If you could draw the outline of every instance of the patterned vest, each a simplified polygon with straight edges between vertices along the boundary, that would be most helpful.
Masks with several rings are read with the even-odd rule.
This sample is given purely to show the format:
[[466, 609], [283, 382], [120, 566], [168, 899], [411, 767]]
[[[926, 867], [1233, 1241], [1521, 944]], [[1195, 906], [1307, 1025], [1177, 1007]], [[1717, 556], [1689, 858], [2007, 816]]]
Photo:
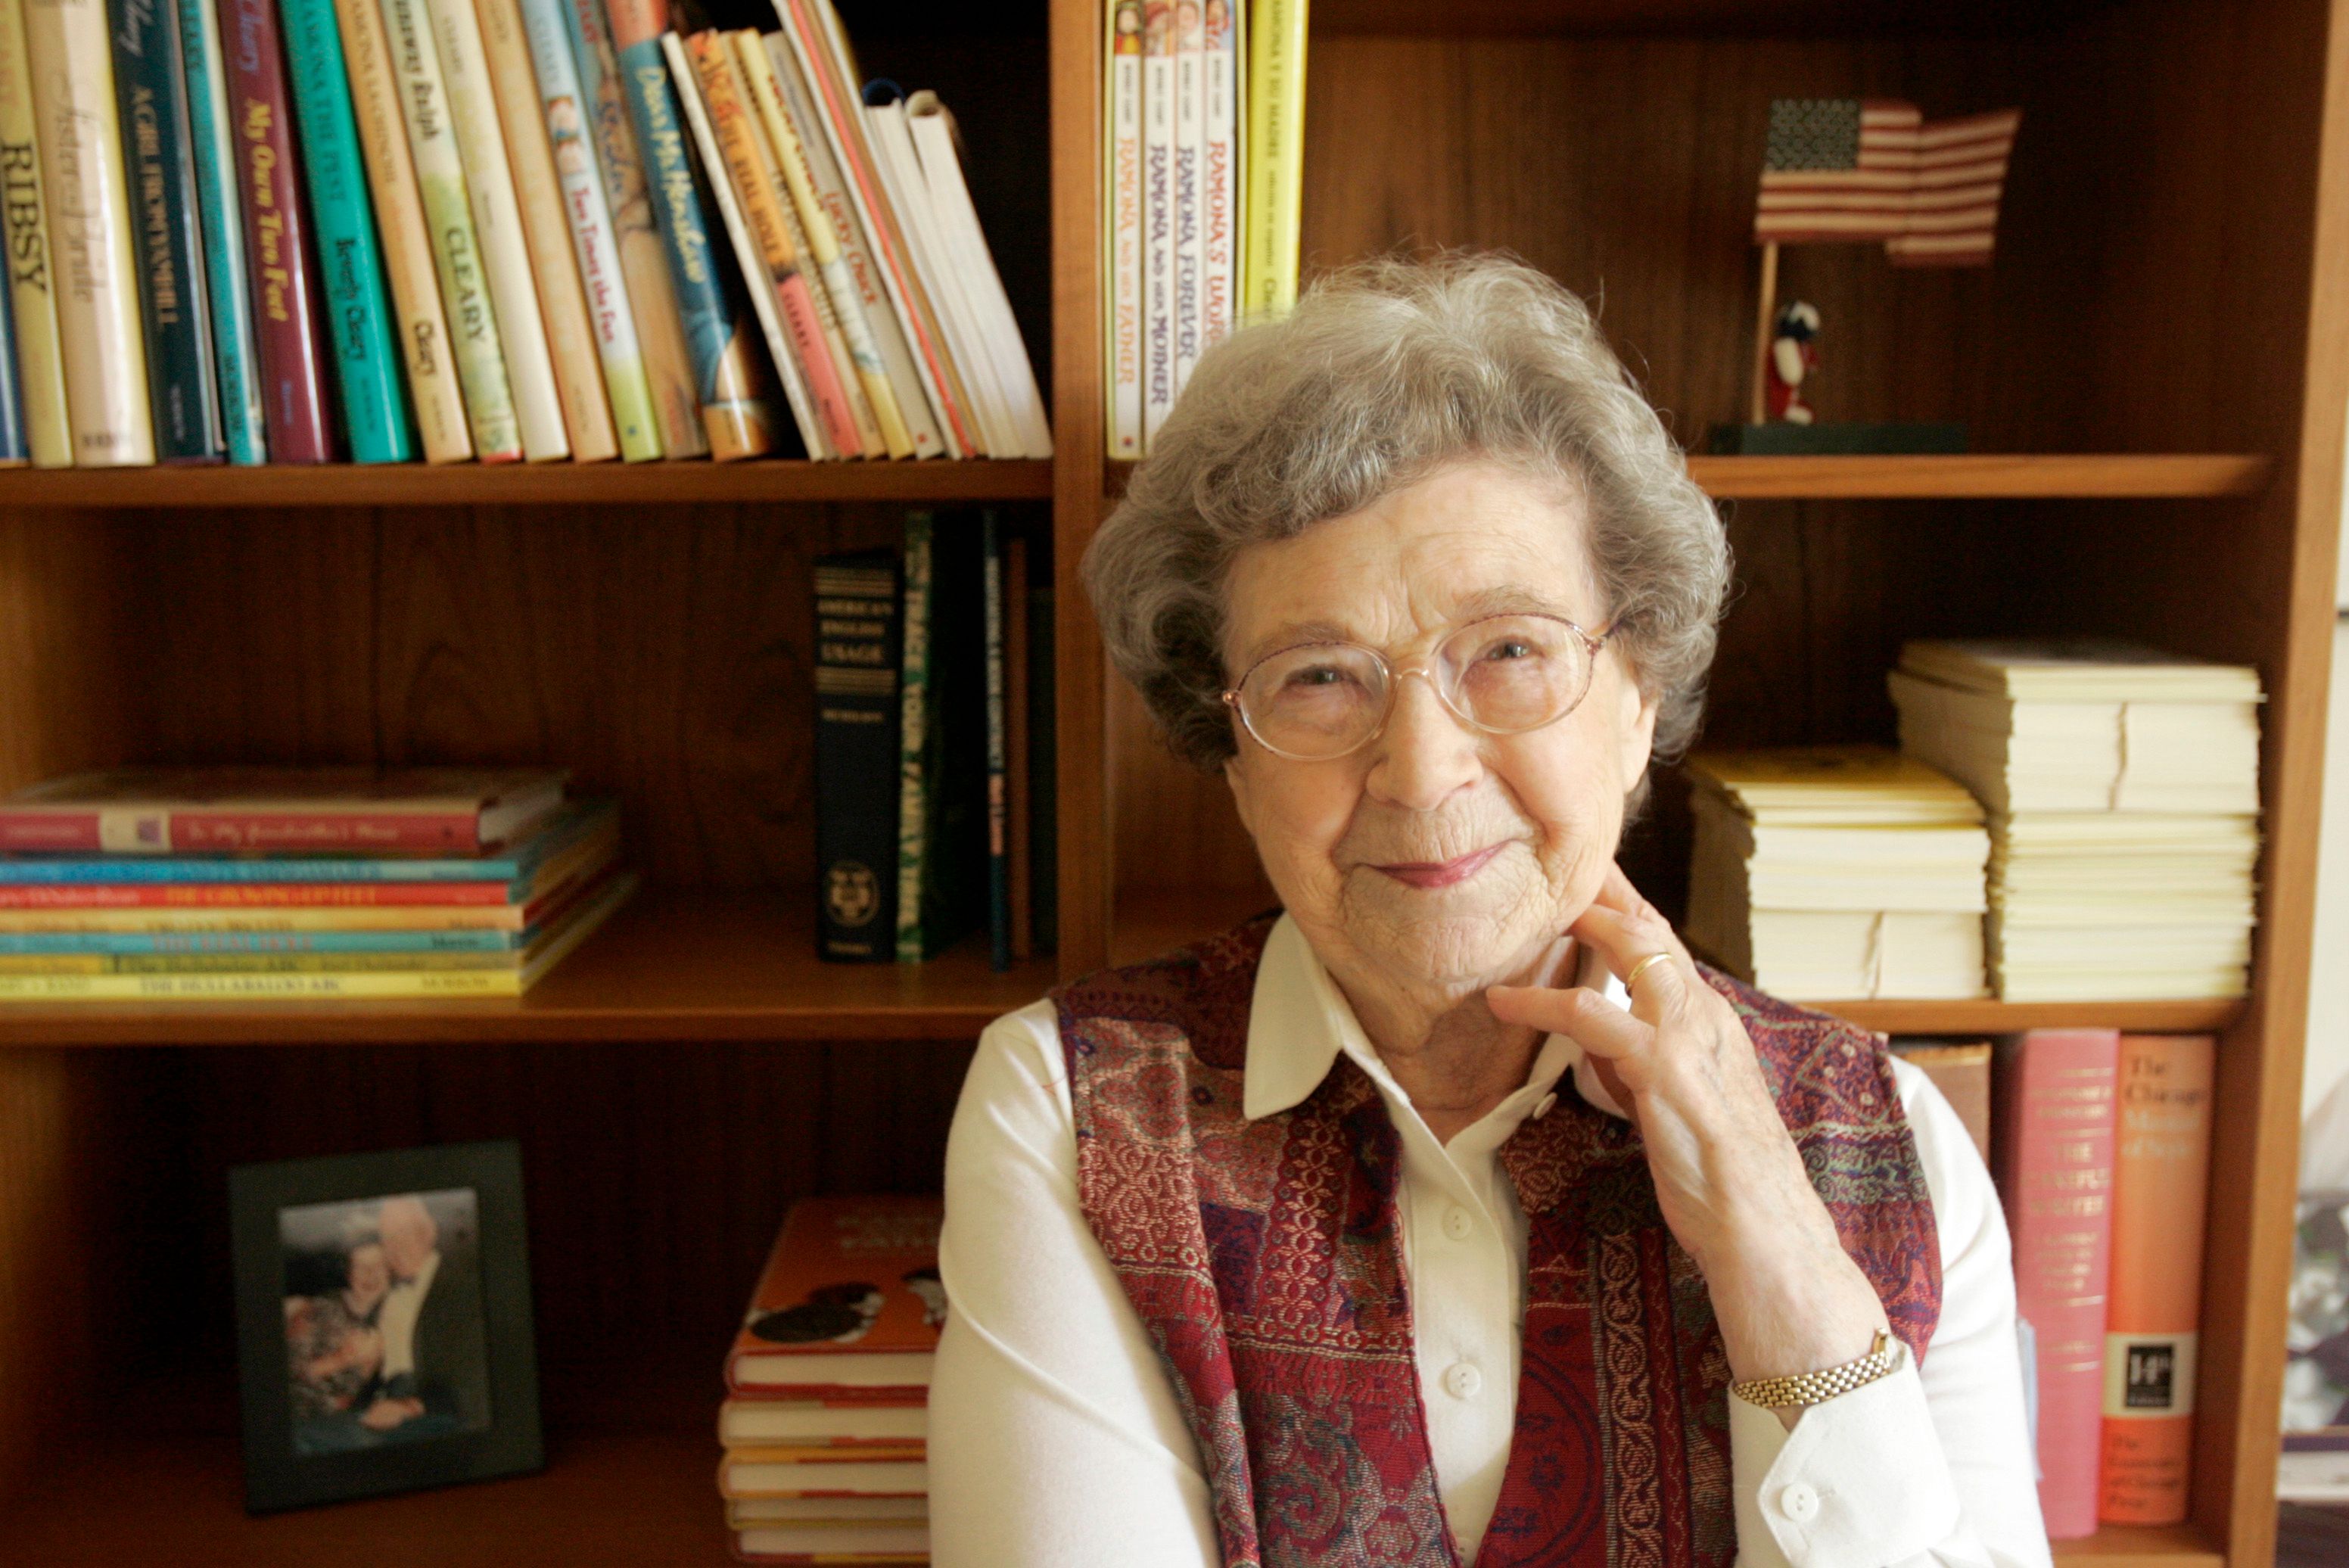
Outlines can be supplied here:
[[[1421, 1405], [1397, 1206], [1400, 1138], [1368, 1076], [1342, 1055], [1317, 1090], [1293, 1110], [1250, 1122], [1242, 1111], [1246, 1042], [1257, 965], [1274, 917], [1268, 915], [1185, 953], [1078, 981], [1055, 995], [1073, 1097], [1081, 1208], [1164, 1362], [1206, 1467], [1226, 1568], [1455, 1568]], [[1526, 1121], [1500, 1152], [1530, 1226], [1521, 1380], [1506, 1474], [1477, 1568], [1729, 1568], [1735, 1555], [1724, 1352], [1701, 1274], [1662, 1222], [1636, 1130], [1568, 1092], [1548, 1117]], [[1865, 1031], [1780, 1004], [1707, 969], [1755, 1039], [1771, 1088], [1847, 1249], [1878, 1290], [1897, 1336], [1920, 1355], [1938, 1316], [1940, 1265], [1930, 1198], [1886, 1056]]]

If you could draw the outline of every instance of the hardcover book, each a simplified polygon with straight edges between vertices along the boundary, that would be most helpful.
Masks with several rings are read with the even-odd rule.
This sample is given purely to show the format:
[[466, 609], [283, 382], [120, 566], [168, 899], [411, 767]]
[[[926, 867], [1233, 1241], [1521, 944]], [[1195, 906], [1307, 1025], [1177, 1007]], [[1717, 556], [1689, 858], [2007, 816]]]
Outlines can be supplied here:
[[719, 1468], [719, 1490], [726, 1498], [797, 1498], [925, 1495], [927, 1490], [926, 1460], [917, 1450], [854, 1450], [813, 1446], [729, 1449]]
[[1308, 0], [1258, 0], [1248, 25], [1249, 57], [1247, 73], [1241, 314], [1244, 318], [1285, 313], [1296, 301], [1301, 225], [1304, 100], [1307, 78]]
[[552, 769], [204, 768], [123, 769], [49, 779], [0, 799], [0, 851], [131, 854], [277, 851], [471, 852], [502, 844], [543, 819], [561, 803], [565, 773]]
[[1108, 456], [1113, 460], [1134, 460], [1143, 455], [1143, 0], [1109, 0], [1107, 107], [1108, 121], [1103, 197], [1108, 235], [1104, 248], [1104, 380], [1109, 389]]
[[222, 462], [226, 454], [214, 382], [214, 355], [204, 273], [202, 239], [176, 0], [113, 0], [109, 9], [115, 54], [115, 80], [126, 174], [131, 198], [133, 246], [149, 367], [149, 391], [158, 460], [169, 463]]
[[1003, 537], [999, 516], [991, 507], [981, 512], [986, 768], [985, 810], [988, 854], [988, 906], [991, 965], [997, 972], [1009, 969], [1013, 957], [1009, 814], [1009, 722], [1006, 681]]
[[981, 581], [980, 536], [965, 518], [938, 529], [931, 513], [915, 511], [906, 516], [900, 700], [902, 762], [899, 790], [896, 956], [900, 962], [921, 962], [936, 955], [984, 921], [988, 879], [984, 809], [986, 780], [983, 609], [972, 588]]
[[1205, 196], [1202, 176], [1206, 148], [1206, 56], [1198, 5], [1174, 5], [1173, 206], [1174, 210], [1174, 392], [1178, 397], [1202, 349], [1204, 334]]
[[900, 738], [900, 610], [898, 565], [894, 552], [881, 550], [823, 557], [814, 565], [816, 727], [814, 740], [817, 832], [819, 954], [830, 962], [888, 962], [895, 957]]
[[251, 281], [246, 264], [243, 205], [238, 193], [238, 160], [218, 15], [211, 0], [176, 0], [202, 240], [206, 301], [210, 313], [222, 427], [230, 462], [252, 466], [268, 460], [265, 418], [253, 320]]
[[5, 222], [15, 366], [31, 461], [42, 469], [71, 466], [73, 455], [55, 289], [56, 284], [23, 15], [24, 0], [0, 0], [0, 217]]
[[0, 292], [0, 467], [22, 467], [29, 461], [30, 452], [18, 374], [12, 291]]
[[876, 1403], [924, 1404], [947, 1305], [937, 1274], [936, 1246], [943, 1205], [936, 1196], [804, 1198], [788, 1214], [750, 1302], [725, 1367], [730, 1387], [738, 1394]]
[[1176, 389], [1174, 273], [1176, 259], [1176, 201], [1174, 168], [1177, 141], [1174, 43], [1174, 0], [1145, 0], [1142, 77], [1142, 407], [1143, 441], [1145, 451], [1172, 407]]
[[1240, 186], [1238, 125], [1238, 6], [1228, 0], [1205, 0], [1205, 120], [1200, 181], [1202, 261], [1200, 325], [1202, 351], [1217, 344], [1237, 324]]

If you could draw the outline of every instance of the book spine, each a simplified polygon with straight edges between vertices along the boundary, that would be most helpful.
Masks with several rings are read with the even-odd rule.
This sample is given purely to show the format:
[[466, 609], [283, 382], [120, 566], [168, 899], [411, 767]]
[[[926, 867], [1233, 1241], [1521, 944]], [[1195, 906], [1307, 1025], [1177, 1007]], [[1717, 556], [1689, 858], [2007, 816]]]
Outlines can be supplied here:
[[0, 214], [5, 214], [11, 334], [27, 454], [36, 467], [70, 467], [73, 456], [45, 201], [21, 0], [0, 0]]
[[285, 67], [280, 24], [274, 0], [222, 0], [223, 62], [227, 71], [261, 396], [268, 455], [277, 463], [324, 463], [335, 456], [319, 303], [309, 210], [296, 174], [291, 91]]
[[501, 905], [512, 903], [512, 885], [501, 882], [409, 883], [380, 882], [251, 883], [36, 883], [0, 884], [0, 910], [51, 910], [175, 908], [228, 909], [360, 905]]
[[158, 460], [167, 463], [214, 463], [226, 457], [213, 376], [213, 351], [176, 0], [112, 0], [109, 10], [115, 55], [115, 82], [126, 176], [131, 199], [133, 248], [148, 360], [150, 408]]
[[119, 853], [134, 843], [142, 851], [188, 852], [347, 850], [366, 851], [469, 851], [478, 845], [479, 812], [419, 813], [258, 812], [132, 808], [82, 810], [13, 810], [0, 805], [0, 853]]
[[[445, 317], [434, 275], [432, 248], [406, 135], [382, 14], [373, 0], [330, 0], [347, 72], [346, 99], [352, 112], [379, 241], [382, 276], [376, 294], [378, 314], [388, 308], [395, 322], [423, 457], [430, 464], [466, 460], [474, 454]], [[336, 279], [332, 294], [359, 287], [361, 275], [354, 265], [347, 279]]]
[[486, 464], [520, 460], [524, 452], [495, 308], [492, 299], [464, 168], [451, 120], [435, 40], [421, 0], [381, 0], [386, 36], [471, 436], [478, 458]]
[[1197, 7], [1177, 5], [1175, 9], [1174, 202], [1174, 393], [1178, 398], [1201, 350], [1203, 335], [1205, 242], [1203, 169], [1206, 146], [1206, 56]]
[[2200, 1295], [2211, 1133], [2215, 1040], [2210, 1037], [2123, 1037], [2119, 1043], [2110, 1297], [2105, 1351], [2099, 1518], [2106, 1522], [2143, 1525], [2180, 1524], [2188, 1516]]
[[513, 996], [523, 990], [519, 975], [512, 969], [293, 974], [34, 975], [0, 975], [0, 1002], [38, 1003], [205, 999], [294, 999], [307, 998], [398, 999], [433, 996]]
[[1003, 540], [997, 512], [991, 508], [982, 511], [982, 573], [984, 652], [984, 691], [987, 753], [986, 798], [988, 859], [988, 900], [991, 966], [999, 973], [1011, 967], [1012, 951], [1009, 814], [1009, 746], [1006, 694]]
[[853, 377], [880, 443], [879, 454], [866, 447], [867, 456], [885, 455], [893, 459], [917, 456], [917, 441], [909, 428], [831, 211], [822, 199], [806, 143], [790, 108], [763, 40], [755, 30], [745, 28], [731, 35], [737, 64], [765, 130], [788, 192], [790, 214], [796, 218], [795, 233], [804, 239], [803, 253], [814, 258], [821, 284], [820, 296], [828, 304], [846, 361], [846, 375]]
[[1057, 840], [1057, 757], [1056, 592], [1049, 583], [1029, 590], [1028, 609], [1030, 847], [1032, 913], [1031, 946], [1038, 954], [1054, 951], [1057, 945], [1058, 877]]
[[885, 551], [819, 561], [813, 575], [817, 629], [815, 766], [819, 880], [817, 893], [820, 958], [838, 962], [888, 962], [895, 956], [898, 903], [897, 806], [901, 767], [898, 696], [901, 623], [896, 566]]
[[236, 144], [231, 122], [220, 26], [211, 0], [177, 0], [179, 28], [217, 380], [221, 418], [229, 461], [244, 467], [268, 460], [262, 387], [254, 340], [251, 289], [243, 246], [244, 222], [238, 190]]
[[363, 954], [390, 955], [449, 953], [511, 954], [517, 949], [516, 934], [487, 929], [445, 931], [419, 930], [289, 931], [0, 933], [0, 954], [14, 956], [126, 956], [167, 955], [200, 958], [209, 955]]
[[2036, 1030], [2002, 1043], [1999, 1064], [1999, 1110], [1993, 1120], [1995, 1166], [2013, 1241], [2019, 1315], [2029, 1326], [2035, 1349], [2036, 1442], [2042, 1509], [2050, 1539], [2077, 1539], [2095, 1531], [2108, 1272], [2110, 1257], [2117, 1035], [2114, 1030]]
[[911, 456], [919, 459], [947, 455], [945, 432], [925, 387], [924, 376], [892, 300], [890, 287], [834, 151], [833, 139], [789, 37], [780, 32], [762, 36], [761, 46], [805, 160], [806, 170], [836, 244], [912, 447]]
[[951, 457], [984, 456], [986, 448], [949, 366], [940, 329], [914, 268], [895, 213], [887, 204], [867, 137], [863, 108], [812, 0], [776, 0], [778, 14], [843, 177], [843, 182], [874, 258], [891, 305], [906, 339], [915, 368]]
[[564, 411], [539, 304], [529, 247], [474, 0], [429, 0], [427, 15], [436, 49], [451, 132], [459, 153], [490, 304], [495, 322], [523, 459], [532, 462], [559, 460], [570, 455]]
[[515, 952], [413, 951], [385, 952], [272, 953], [93, 953], [0, 954], [0, 975], [86, 975], [285, 974], [347, 973], [360, 974], [512, 969], [520, 963]]
[[930, 707], [934, 547], [932, 515], [926, 511], [914, 511], [905, 514], [901, 643], [897, 872], [896, 957], [899, 962], [919, 962], [926, 955], [922, 923], [929, 779], [926, 776]]
[[620, 262], [617, 237], [594, 144], [593, 107], [580, 78], [570, 36], [567, 0], [520, 0], [520, 9], [534, 69], [551, 153], [560, 183], [574, 256], [595, 337], [621, 458], [631, 463], [663, 457], [661, 426]]
[[1237, 56], [1233, 6], [1221, 0], [1212, 0], [1206, 7], [1204, 80], [1205, 115], [1201, 171], [1202, 249], [1200, 348], [1203, 353], [1230, 334], [1237, 315], [1239, 199]]
[[58, 324], [74, 460], [80, 466], [135, 466], [153, 463], [156, 452], [130, 231], [130, 209], [121, 154], [107, 13], [100, 0], [41, 0], [26, 9], [25, 25], [46, 210], [51, 237]]
[[740, 204], [746, 233], [754, 242], [758, 263], [770, 283], [788, 343], [777, 345], [778, 365], [788, 356], [802, 383], [813, 419], [820, 423], [822, 444], [842, 457], [862, 454], [863, 441], [785, 215], [785, 191], [768, 157], [730, 52], [720, 34], [698, 34], [692, 45], [715, 139]]
[[610, 0], [607, 10], [611, 34], [653, 197], [652, 202], [683, 326], [711, 456], [721, 462], [772, 451], [777, 440], [776, 420], [764, 366], [751, 340], [746, 283], [713, 242], [711, 170], [704, 170], [690, 146], [660, 38], [668, 26], [668, 0]]
[[1104, 377], [1109, 389], [1108, 457], [1120, 461], [1143, 457], [1143, 0], [1110, 0], [1104, 211], [1108, 233], [1103, 253], [1105, 313]]
[[526, 242], [539, 315], [553, 366], [569, 452], [576, 462], [605, 461], [619, 455], [619, 445], [585, 287], [582, 281], [528, 41], [517, 0], [478, 0], [474, 7]]
[[18, 367], [14, 316], [13, 291], [0, 291], [0, 467], [21, 467], [29, 462], [30, 451]]
[[1259, 0], [1250, 26], [1247, 101], [1241, 311], [1243, 317], [1276, 315], [1293, 307], [1297, 292], [1301, 213], [1303, 130], [1307, 38], [1308, 0]]
[[[446, 344], [441, 335], [404, 331], [395, 344], [393, 307], [387, 296], [370, 188], [370, 165], [363, 163], [353, 88], [371, 108], [378, 90], [368, 57], [338, 26], [336, 0], [281, 0], [301, 152], [321, 268], [325, 310], [341, 397], [339, 405], [355, 463], [409, 461], [415, 455], [408, 393], [413, 387], [428, 460], [448, 460], [447, 449], [436, 445], [436, 421], [425, 417], [430, 380]], [[398, 270], [398, 212], [387, 210], [382, 219]], [[407, 350], [408, 385], [403, 385], [401, 350]]]
[[488, 934], [506, 941], [523, 928], [525, 911], [521, 905], [315, 906], [288, 909], [205, 907], [51, 907], [0, 909], [0, 932], [78, 936], [109, 934], [160, 934], [184, 943], [226, 934], [286, 934], [316, 932], [368, 934], [395, 931], [405, 934], [461, 931], [469, 934]]
[[1004, 542], [1001, 607], [1005, 702], [1007, 853], [1010, 957], [1023, 963], [1033, 956], [1033, 905], [1030, 707], [1032, 696], [1030, 664], [1026, 541], [1015, 533]]
[[612, 46], [602, 0], [568, 0], [564, 14], [614, 232], [621, 273], [626, 283], [666, 456], [673, 459], [709, 455], [689, 351], [664, 247], [657, 228], [651, 195], [617, 61]]
[[1143, 124], [1142, 415], [1143, 445], [1146, 451], [1173, 406], [1176, 387], [1174, 281], [1176, 218], [1174, 168], [1176, 148], [1174, 0], [1152, 0], [1146, 6], [1143, 67]]

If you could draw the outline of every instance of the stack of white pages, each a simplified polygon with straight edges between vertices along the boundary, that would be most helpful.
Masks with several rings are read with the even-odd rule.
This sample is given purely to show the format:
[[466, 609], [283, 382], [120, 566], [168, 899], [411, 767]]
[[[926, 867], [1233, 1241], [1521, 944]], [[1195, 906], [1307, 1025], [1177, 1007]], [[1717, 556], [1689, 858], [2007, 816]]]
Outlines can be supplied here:
[[1969, 998], [1985, 995], [1982, 920], [1990, 843], [1981, 807], [1961, 784], [1911, 758], [1875, 746], [1705, 754], [1690, 760], [1695, 834], [1687, 932], [1691, 944], [1732, 972], [1769, 991], [1794, 998]]
[[2228, 997], [2245, 993], [2258, 848], [2258, 708], [2262, 697], [2255, 670], [2189, 660], [2130, 645], [2087, 639], [1909, 643], [1889, 681], [1904, 751], [1963, 780], [1989, 809], [1992, 843], [1988, 932], [1992, 976], [2001, 997], [2021, 1001]]

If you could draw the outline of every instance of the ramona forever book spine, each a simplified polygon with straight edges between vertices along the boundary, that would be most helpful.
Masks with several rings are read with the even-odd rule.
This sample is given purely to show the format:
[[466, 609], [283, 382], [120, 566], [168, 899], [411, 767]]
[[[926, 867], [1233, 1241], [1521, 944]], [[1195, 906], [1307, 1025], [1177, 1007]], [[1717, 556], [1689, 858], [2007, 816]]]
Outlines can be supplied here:
[[822, 557], [814, 564], [816, 730], [815, 735], [819, 956], [833, 962], [889, 962], [896, 956], [897, 883], [900, 750], [899, 677], [901, 615], [898, 565], [893, 552], [877, 550]]

